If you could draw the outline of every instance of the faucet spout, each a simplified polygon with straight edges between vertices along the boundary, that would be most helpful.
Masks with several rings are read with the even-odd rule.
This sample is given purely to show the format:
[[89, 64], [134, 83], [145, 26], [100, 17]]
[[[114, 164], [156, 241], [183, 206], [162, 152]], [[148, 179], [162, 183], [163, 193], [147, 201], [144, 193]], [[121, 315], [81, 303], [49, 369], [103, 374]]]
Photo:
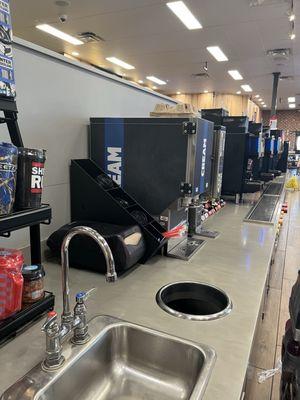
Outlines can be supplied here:
[[117, 278], [114, 259], [110, 248], [108, 244], [104, 238], [97, 232], [93, 229], [89, 227], [81, 226], [77, 226], [70, 230], [68, 234], [64, 238], [61, 249], [62, 275], [63, 306], [62, 321], [63, 324], [68, 325], [72, 324], [73, 318], [72, 313], [70, 307], [70, 300], [69, 277], [69, 245], [72, 238], [77, 235], [85, 235], [91, 237], [98, 244], [102, 251], [104, 255], [106, 263], [107, 270], [106, 275], [106, 282], [115, 282]]

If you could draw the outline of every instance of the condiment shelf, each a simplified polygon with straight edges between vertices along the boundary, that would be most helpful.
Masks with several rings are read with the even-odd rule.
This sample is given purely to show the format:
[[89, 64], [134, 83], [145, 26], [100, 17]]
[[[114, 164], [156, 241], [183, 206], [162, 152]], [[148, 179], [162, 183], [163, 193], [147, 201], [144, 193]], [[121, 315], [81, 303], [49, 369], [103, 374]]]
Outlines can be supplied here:
[[25, 327], [39, 318], [48, 311], [53, 310], [55, 297], [51, 292], [45, 292], [44, 298], [30, 305], [25, 306], [23, 309], [12, 316], [0, 322], [0, 345], [10, 339], [14, 337], [25, 328]]
[[48, 224], [50, 223], [52, 214], [50, 205], [44, 204], [39, 208], [16, 212], [5, 216], [0, 217], [0, 236], [9, 237], [9, 233], [16, 230], [31, 226], [37, 225], [41, 223]]

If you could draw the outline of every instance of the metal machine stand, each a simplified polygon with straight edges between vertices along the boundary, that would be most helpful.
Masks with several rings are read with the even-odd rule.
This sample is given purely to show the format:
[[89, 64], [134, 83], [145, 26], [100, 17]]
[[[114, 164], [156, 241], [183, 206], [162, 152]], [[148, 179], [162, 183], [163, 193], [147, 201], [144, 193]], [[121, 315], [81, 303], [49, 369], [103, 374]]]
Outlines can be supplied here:
[[203, 228], [201, 217], [203, 207], [204, 206], [193, 203], [191, 203], [188, 210], [188, 235], [191, 239], [192, 238], [200, 236], [208, 238], [216, 238], [220, 235], [218, 231], [212, 231], [204, 229]]

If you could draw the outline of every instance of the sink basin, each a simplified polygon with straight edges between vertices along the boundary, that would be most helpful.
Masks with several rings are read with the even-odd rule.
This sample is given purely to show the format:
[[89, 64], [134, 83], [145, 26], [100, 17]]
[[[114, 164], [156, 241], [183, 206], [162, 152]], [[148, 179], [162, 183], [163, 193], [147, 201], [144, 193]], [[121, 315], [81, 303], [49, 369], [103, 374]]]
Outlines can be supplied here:
[[168, 284], [161, 288], [157, 294], [156, 299], [159, 306], [168, 313], [174, 316], [185, 319], [203, 321], [207, 321], [217, 319], [228, 315], [232, 309], [232, 303], [227, 294], [222, 290], [212, 285], [199, 282], [185, 281]]
[[200, 345], [166, 334], [110, 317], [100, 316], [93, 319], [89, 324], [92, 340], [84, 346], [75, 346], [68, 342], [64, 344], [65, 363], [59, 370], [52, 372], [44, 372], [39, 364], [2, 395], [0, 400], [71, 400], [164, 400], [197, 400], [202, 398], [214, 363], [215, 353], [210, 347]]

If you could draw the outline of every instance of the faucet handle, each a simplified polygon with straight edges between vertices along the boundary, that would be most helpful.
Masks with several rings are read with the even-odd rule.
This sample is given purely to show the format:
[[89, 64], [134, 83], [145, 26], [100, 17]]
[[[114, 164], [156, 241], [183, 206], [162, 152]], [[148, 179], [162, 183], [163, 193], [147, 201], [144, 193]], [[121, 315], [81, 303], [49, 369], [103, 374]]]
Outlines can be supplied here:
[[49, 328], [55, 323], [57, 323], [57, 315], [56, 311], [49, 311], [47, 314], [47, 318], [43, 325], [42, 325], [41, 329], [43, 332], [47, 332], [48, 328]]
[[77, 293], [76, 296], [76, 303], [82, 303], [86, 301], [91, 295], [95, 290], [96, 292], [96, 288], [94, 287], [87, 291], [82, 291]]

